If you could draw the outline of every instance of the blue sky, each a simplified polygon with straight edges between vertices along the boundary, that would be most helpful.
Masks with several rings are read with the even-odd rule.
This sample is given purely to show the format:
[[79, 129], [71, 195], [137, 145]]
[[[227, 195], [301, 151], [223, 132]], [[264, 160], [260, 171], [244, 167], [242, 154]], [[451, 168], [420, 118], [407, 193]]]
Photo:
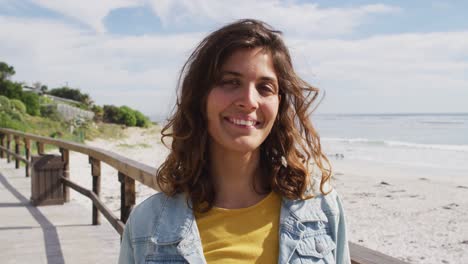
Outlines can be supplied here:
[[111, 0], [89, 1], [32, 0], [28, 1], [0, 0], [0, 59], [14, 66], [17, 73], [13, 79], [31, 84], [38, 81], [52, 88], [67, 84], [90, 94], [98, 104], [129, 105], [151, 116], [167, 114], [174, 102], [176, 81], [180, 68], [198, 41], [209, 32], [238, 18], [257, 18], [265, 21], [282, 31], [293, 56], [295, 67], [302, 77], [321, 89], [327, 95], [317, 111], [326, 113], [468, 112], [468, 19], [464, 18], [468, 5], [467, 1], [257, 1], [238, 0], [234, 6], [231, 1], [199, 0]]

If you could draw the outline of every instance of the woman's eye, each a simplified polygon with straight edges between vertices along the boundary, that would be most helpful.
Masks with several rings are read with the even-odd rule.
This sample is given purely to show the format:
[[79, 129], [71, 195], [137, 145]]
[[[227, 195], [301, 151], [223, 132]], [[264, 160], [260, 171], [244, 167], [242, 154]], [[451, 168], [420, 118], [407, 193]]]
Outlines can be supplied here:
[[275, 93], [275, 88], [268, 84], [261, 84], [258, 89], [262, 92], [265, 93], [271, 94]]
[[231, 87], [234, 86], [238, 86], [240, 85], [240, 81], [235, 79], [229, 79], [227, 80], [222, 80], [220, 83], [221, 86], [227, 86]]

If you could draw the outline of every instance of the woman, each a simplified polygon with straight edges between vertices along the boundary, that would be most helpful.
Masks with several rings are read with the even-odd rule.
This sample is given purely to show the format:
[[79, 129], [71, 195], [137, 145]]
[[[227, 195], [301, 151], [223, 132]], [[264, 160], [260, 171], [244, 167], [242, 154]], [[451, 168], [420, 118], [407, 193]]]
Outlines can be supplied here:
[[172, 138], [169, 156], [157, 171], [157, 180], [162, 192], [152, 196], [134, 209], [127, 223], [121, 244], [120, 263], [350, 263], [343, 212], [337, 194], [328, 184], [331, 174], [329, 163], [320, 146], [319, 138], [308, 117], [309, 106], [316, 99], [318, 90], [299, 78], [294, 71], [289, 53], [278, 31], [258, 20], [241, 20], [213, 32], [202, 41], [188, 59], [181, 73], [176, 111], [162, 131], [163, 136]]

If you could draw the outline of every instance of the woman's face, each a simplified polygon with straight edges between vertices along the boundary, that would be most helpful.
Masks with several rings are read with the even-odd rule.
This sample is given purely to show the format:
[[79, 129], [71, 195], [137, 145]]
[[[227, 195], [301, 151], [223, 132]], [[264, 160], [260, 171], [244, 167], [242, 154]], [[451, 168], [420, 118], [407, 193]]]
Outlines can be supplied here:
[[275, 121], [278, 111], [280, 98], [278, 94], [279, 90], [277, 77], [273, 65], [271, 55], [259, 48], [242, 49], [235, 52], [228, 58], [222, 67], [220, 81], [214, 85], [207, 97], [208, 130], [212, 147], [220, 148], [226, 151], [245, 153], [257, 150], [269, 134]]

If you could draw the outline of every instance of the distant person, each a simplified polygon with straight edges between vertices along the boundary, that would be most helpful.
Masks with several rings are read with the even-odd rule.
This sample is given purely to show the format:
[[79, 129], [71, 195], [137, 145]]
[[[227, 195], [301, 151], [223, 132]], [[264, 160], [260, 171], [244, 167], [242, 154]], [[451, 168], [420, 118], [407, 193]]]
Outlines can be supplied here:
[[331, 173], [330, 164], [321, 149], [319, 138], [309, 119], [309, 107], [316, 98], [318, 90], [299, 78], [293, 68], [290, 55], [279, 32], [262, 21], [241, 20], [223, 27], [207, 36], [189, 57], [182, 70], [179, 85], [179, 93], [175, 111], [162, 131], [163, 138], [171, 138], [170, 153], [157, 172], [157, 182], [162, 192], [154, 195], [136, 207], [129, 218], [122, 239], [119, 263], [350, 263], [345, 223], [341, 202], [336, 192], [329, 184]]

